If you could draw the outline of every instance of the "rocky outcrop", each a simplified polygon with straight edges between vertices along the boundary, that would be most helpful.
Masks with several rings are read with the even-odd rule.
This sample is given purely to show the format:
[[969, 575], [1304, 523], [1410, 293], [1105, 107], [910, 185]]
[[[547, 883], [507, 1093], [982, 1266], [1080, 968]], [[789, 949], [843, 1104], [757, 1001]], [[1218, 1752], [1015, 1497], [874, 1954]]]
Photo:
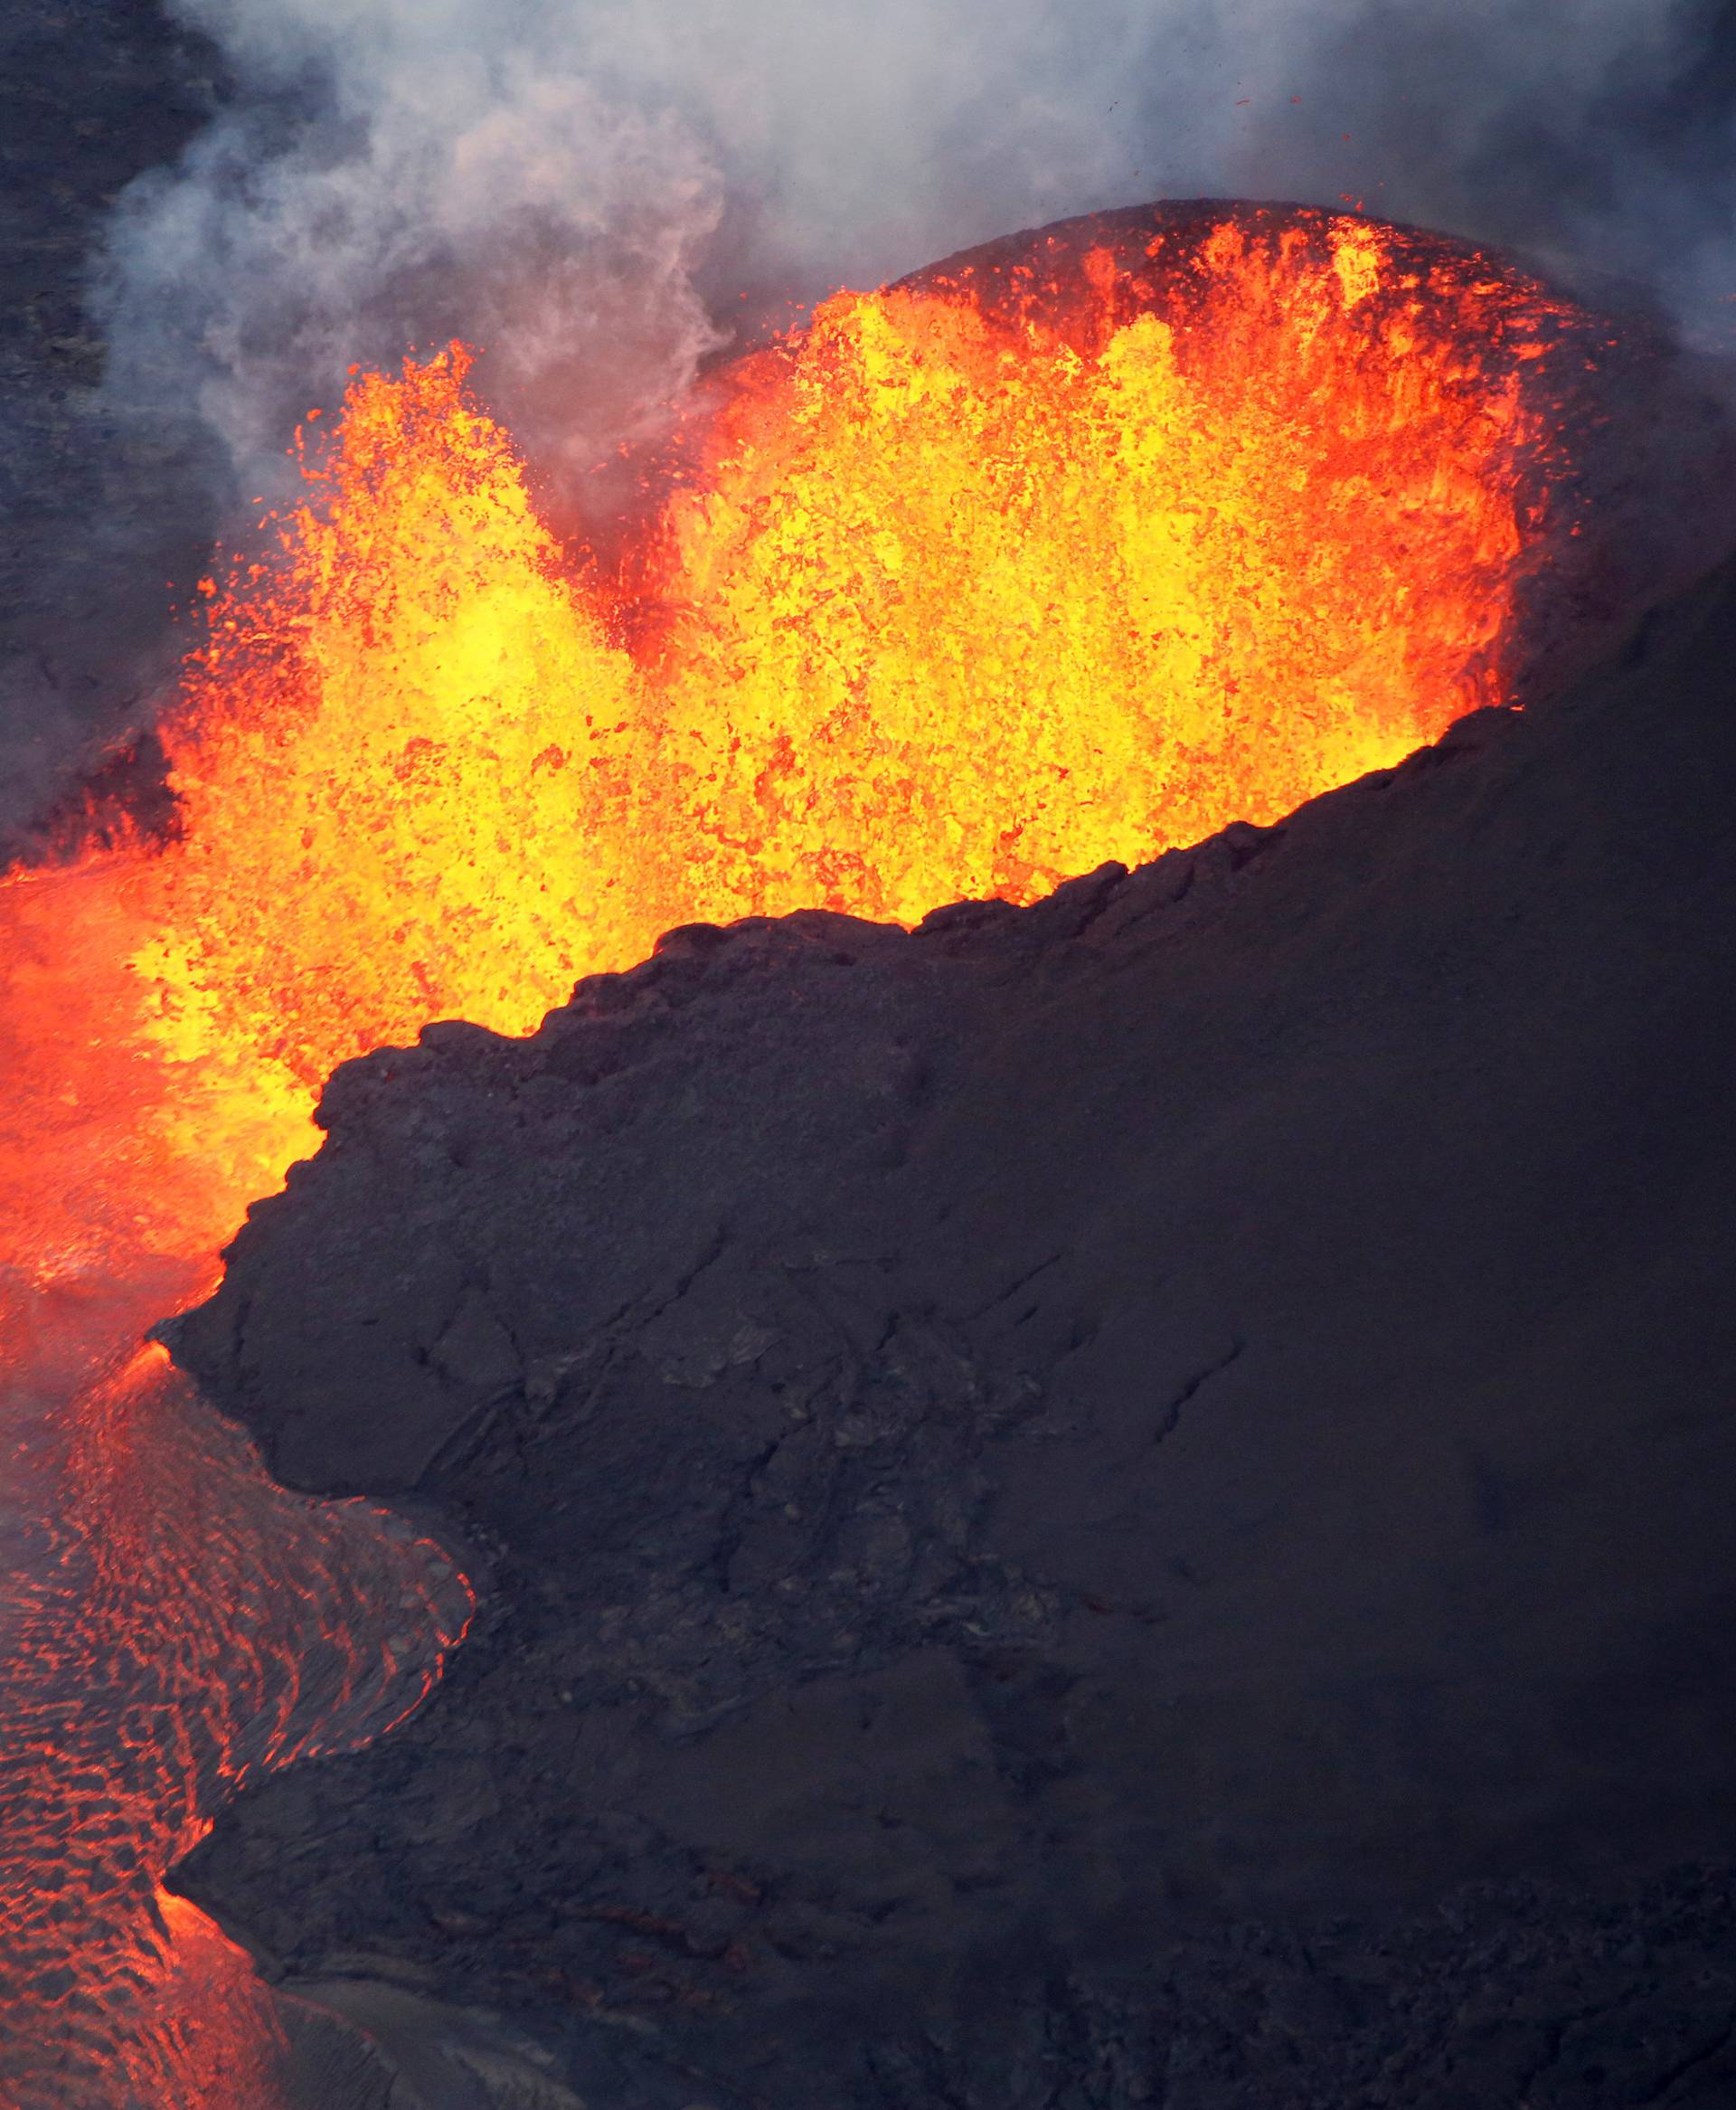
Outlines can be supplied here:
[[486, 1593], [479, 1629], [421, 1715], [369, 1752], [294, 1770], [243, 1799], [185, 1869], [190, 1890], [285, 1973], [372, 1976], [508, 2014], [594, 2102], [788, 2107], [1680, 2103], [1728, 2099], [1736, 1929], [1716, 1876], [1732, 1832], [1736, 1103], [1729, 1076], [1736, 1015], [1736, 579], [1729, 574], [1645, 626], [1616, 665], [1547, 707], [1475, 717], [1399, 770], [1130, 875], [1109, 866], [1030, 911], [966, 904], [908, 933], [819, 914], [673, 932], [644, 967], [590, 981], [524, 1043], [451, 1024], [340, 1071], [326, 1097], [326, 1147], [249, 1220], [218, 1298], [178, 1326], [175, 1352], [297, 1486], [392, 1495], [468, 1544]]

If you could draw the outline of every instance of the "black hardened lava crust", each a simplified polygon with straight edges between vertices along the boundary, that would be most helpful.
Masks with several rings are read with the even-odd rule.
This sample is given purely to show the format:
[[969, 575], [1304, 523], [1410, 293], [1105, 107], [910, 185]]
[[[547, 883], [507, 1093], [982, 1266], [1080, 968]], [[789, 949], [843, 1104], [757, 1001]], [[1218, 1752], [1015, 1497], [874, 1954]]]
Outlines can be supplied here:
[[365, 1754], [295, 1769], [241, 1800], [184, 1869], [188, 1890], [288, 1975], [376, 1974], [514, 2017], [597, 2103], [849, 2110], [1703, 2105], [1735, 2100], [1731, 1820], [1736, 1188], [1736, 573], [1646, 621], [1608, 667], [1546, 706], [1474, 716], [1403, 767], [1132, 874], [1109, 866], [1032, 910], [963, 905], [910, 934], [820, 914], [675, 933], [645, 967], [590, 981], [526, 1043], [451, 1024], [341, 1070], [325, 1099], [327, 1145], [241, 1234], [221, 1295], [181, 1326], [175, 1351], [296, 1486], [400, 1496], [486, 1556], [479, 1629], [424, 1712]]

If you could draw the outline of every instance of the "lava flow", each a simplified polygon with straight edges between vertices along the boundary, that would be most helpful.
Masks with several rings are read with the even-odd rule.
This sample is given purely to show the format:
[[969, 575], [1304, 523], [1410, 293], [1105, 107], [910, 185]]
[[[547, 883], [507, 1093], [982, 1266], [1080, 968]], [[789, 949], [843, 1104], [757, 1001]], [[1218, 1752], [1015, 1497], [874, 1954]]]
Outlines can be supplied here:
[[117, 2102], [146, 2073], [153, 2104], [203, 2104], [200, 2017], [165, 2021], [156, 1993], [191, 1922], [160, 1888], [165, 1870], [248, 1769], [373, 1732], [425, 1690], [466, 1609], [436, 1549], [386, 1536], [372, 1513], [288, 1497], [185, 1396], [142, 1328], [206, 1293], [237, 1216], [317, 1143], [312, 1110], [333, 1066], [447, 1016], [522, 1035], [585, 973], [629, 966], [672, 924], [818, 906], [908, 923], [961, 895], [1028, 900], [1112, 856], [1131, 864], [1241, 818], [1261, 822], [1436, 737], [1456, 716], [1513, 693], [1533, 559], [1566, 532], [1560, 402], [1592, 326], [1515, 271], [1450, 244], [1301, 209], [1224, 210], [991, 257], [873, 295], [838, 295], [802, 330], [713, 376], [681, 440], [665, 502], [617, 572], [576, 560], [539, 517], [508, 436], [467, 397], [462, 349], [355, 382], [301, 507], [222, 582], [207, 582], [203, 638], [165, 723], [175, 825], [0, 881], [0, 1036], [13, 1111], [0, 1179], [0, 1333], [12, 1382], [21, 1561], [41, 1582], [7, 1642], [13, 1858], [0, 1866], [2, 2074], [25, 2102], [91, 2101], [105, 2060]]

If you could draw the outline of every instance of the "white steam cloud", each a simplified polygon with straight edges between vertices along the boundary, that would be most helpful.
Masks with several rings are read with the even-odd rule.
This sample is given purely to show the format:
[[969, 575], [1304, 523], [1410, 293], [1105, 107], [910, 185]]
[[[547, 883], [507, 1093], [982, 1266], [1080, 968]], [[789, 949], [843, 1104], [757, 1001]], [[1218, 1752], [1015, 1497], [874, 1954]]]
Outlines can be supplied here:
[[[351, 363], [394, 364], [405, 349], [460, 335], [484, 348], [481, 383], [539, 465], [578, 469], [655, 415], [737, 321], [744, 290], [755, 304], [879, 279], [1019, 224], [1159, 188], [1165, 170], [1142, 170], [1131, 82], [1175, 74], [1165, 47], [1185, 48], [1190, 74], [1213, 40], [1211, 9], [1109, 0], [1093, 16], [997, 0], [638, 0], [629, 5], [567, 0], [174, 0], [175, 13], [216, 40], [239, 82], [239, 102], [170, 170], [134, 186], [115, 226], [107, 303], [118, 392], [132, 402], [193, 400], [255, 481], [300, 411], [333, 393]], [[1222, 92], [1173, 94], [1161, 128], [1201, 142], [1167, 167], [1222, 166], [1236, 74], [1231, 52], [1214, 48], [1208, 67]]]
[[333, 401], [352, 363], [387, 364], [458, 334], [484, 348], [477, 381], [544, 473], [576, 479], [618, 440], [642, 431], [745, 316], [757, 323], [842, 283], [869, 284], [1023, 224], [1164, 194], [1233, 194], [1338, 203], [1531, 248], [1570, 276], [1595, 268], [1646, 279], [1693, 329], [1727, 329], [1736, 282], [1728, 113], [1701, 114], [1692, 155], [1671, 119], [1712, 33], [1706, 0], [167, 0], [173, 13], [215, 41], [235, 82], [230, 106], [175, 167], [135, 184], [118, 210], [102, 293], [118, 401], [193, 411], [222, 437], [247, 494], [262, 487], [303, 410]]

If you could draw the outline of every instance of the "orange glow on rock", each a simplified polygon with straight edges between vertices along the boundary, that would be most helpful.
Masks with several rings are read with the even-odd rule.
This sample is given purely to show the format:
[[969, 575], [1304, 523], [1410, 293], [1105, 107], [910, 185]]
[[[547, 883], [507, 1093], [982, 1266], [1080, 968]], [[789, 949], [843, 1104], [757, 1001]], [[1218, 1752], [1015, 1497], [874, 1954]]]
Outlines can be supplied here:
[[[355, 381], [278, 548], [202, 591], [203, 640], [165, 725], [179, 831], [0, 879], [0, 1058], [8, 1078], [8, 1148], [0, 1157], [0, 1342], [18, 1398], [65, 1401], [67, 1539], [104, 1587], [41, 1619], [78, 1624], [90, 1656], [163, 1657], [168, 1708], [197, 1709], [200, 1679], [223, 1678], [224, 1609], [253, 1585], [227, 1540], [187, 1566], [188, 1608], [165, 1621], [176, 1556], [127, 1505], [192, 1500], [146, 1462], [137, 1405], [174, 1381], [126, 1361], [144, 1324], [204, 1294], [239, 1213], [316, 1146], [315, 1097], [334, 1065], [448, 1016], [524, 1034], [586, 973], [629, 966], [671, 925], [816, 905], [904, 922], [967, 895], [1032, 901], [1065, 876], [1284, 812], [1437, 736], [1457, 715], [1509, 693], [1524, 563], [1549, 531], [1550, 352], [1564, 315], [1535, 289], [1445, 244], [1428, 264], [1368, 223], [1302, 213], [1156, 236], [1135, 260], [1100, 246], [1061, 266], [835, 297], [805, 329], [728, 369], [688, 436], [681, 480], [617, 579], [576, 563], [538, 516], [508, 436], [467, 398], [463, 350]], [[128, 1880], [146, 1901], [199, 1812], [239, 1772], [317, 1739], [300, 1727], [253, 1756], [223, 1701], [179, 1758], [156, 1757], [108, 1802], [153, 1802]], [[243, 1654], [262, 1700], [294, 1712], [296, 1632]], [[345, 1533], [322, 1524], [332, 1555], [272, 1555], [316, 1597], [355, 1566]], [[135, 1472], [125, 1496], [88, 1445], [125, 1425]], [[414, 1699], [464, 1613], [444, 1601], [425, 1661], [400, 1667]], [[376, 1727], [393, 1708], [361, 1684], [351, 1713]], [[283, 1535], [285, 1498], [262, 1481], [253, 1501]], [[161, 1917], [139, 1907], [137, 1940], [160, 1950]], [[365, 1627], [365, 1591], [345, 1584], [344, 1616]], [[131, 1935], [105, 1935], [108, 1971]]]

